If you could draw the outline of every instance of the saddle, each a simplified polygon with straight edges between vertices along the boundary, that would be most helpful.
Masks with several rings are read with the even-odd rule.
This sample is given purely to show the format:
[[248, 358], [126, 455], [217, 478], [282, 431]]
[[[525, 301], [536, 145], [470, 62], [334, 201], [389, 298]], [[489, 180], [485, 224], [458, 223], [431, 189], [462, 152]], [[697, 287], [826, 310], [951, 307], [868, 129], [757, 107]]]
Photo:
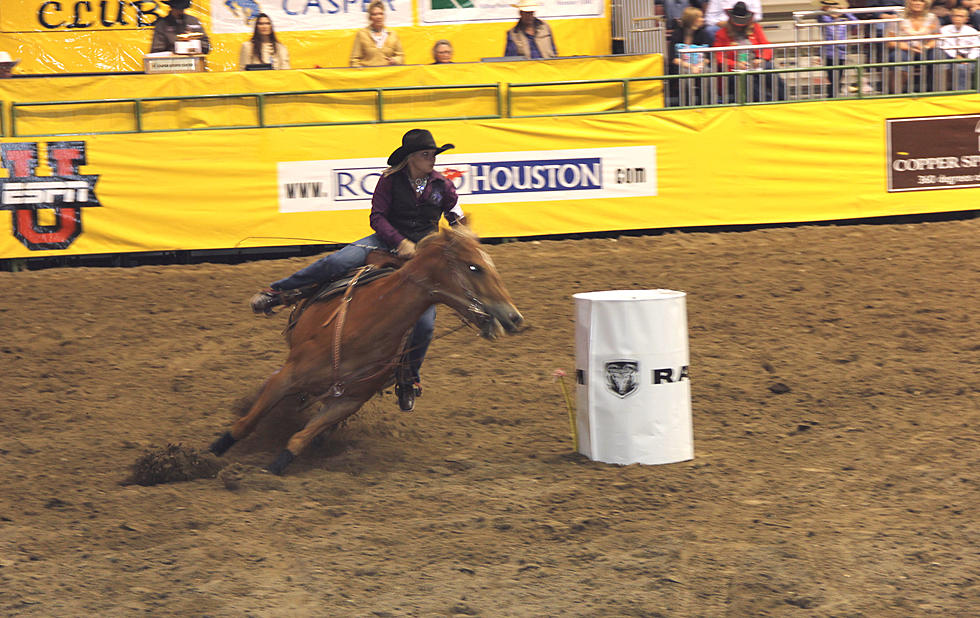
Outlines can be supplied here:
[[325, 301], [340, 295], [346, 291], [376, 280], [389, 275], [402, 266], [407, 260], [389, 252], [380, 250], [373, 250], [368, 254], [365, 266], [349, 273], [342, 278], [320, 284], [313, 285], [297, 289], [293, 297], [285, 301], [294, 306], [287, 323], [284, 333], [289, 331], [310, 304]]

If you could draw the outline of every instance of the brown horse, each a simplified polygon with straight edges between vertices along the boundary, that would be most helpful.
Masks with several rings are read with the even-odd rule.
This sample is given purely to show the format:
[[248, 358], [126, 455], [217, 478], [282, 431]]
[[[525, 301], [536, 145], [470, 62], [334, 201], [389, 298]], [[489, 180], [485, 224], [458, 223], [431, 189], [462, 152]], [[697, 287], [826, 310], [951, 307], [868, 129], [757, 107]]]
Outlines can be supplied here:
[[305, 427], [290, 438], [286, 448], [266, 469], [278, 475], [319, 434], [353, 414], [370, 398], [390, 383], [411, 330], [424, 311], [436, 303], [448, 305], [465, 321], [478, 327], [482, 336], [493, 340], [503, 331], [516, 332], [524, 319], [513, 303], [488, 254], [482, 250], [476, 237], [466, 229], [454, 228], [432, 234], [418, 243], [416, 255], [392, 274], [348, 290], [339, 297], [308, 305], [286, 335], [290, 350], [285, 364], [266, 381], [248, 412], [209, 447], [218, 456], [253, 431], [263, 415], [287, 396], [303, 393], [322, 405]]

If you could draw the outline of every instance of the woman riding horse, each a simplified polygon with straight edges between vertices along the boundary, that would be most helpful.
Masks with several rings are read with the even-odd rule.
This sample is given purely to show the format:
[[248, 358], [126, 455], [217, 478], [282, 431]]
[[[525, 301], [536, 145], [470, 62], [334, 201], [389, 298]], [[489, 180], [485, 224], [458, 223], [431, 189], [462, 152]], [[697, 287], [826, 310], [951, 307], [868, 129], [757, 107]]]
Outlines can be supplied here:
[[[387, 159], [388, 168], [383, 172], [372, 197], [370, 226], [376, 232], [308, 265], [290, 276], [272, 283], [270, 288], [252, 296], [251, 307], [256, 314], [269, 314], [274, 306], [295, 303], [301, 296], [296, 290], [338, 279], [353, 269], [364, 265], [370, 251], [378, 249], [393, 251], [401, 258], [411, 258], [415, 253], [417, 242], [437, 228], [440, 217], [444, 216], [451, 225], [464, 222], [463, 213], [457, 205], [457, 194], [453, 183], [433, 169], [436, 155], [455, 146], [449, 143], [437, 148], [433, 135], [425, 129], [412, 129], [404, 134], [401, 145]], [[400, 408], [405, 411], [413, 411], [415, 398], [421, 394], [420, 369], [434, 330], [435, 306], [426, 311], [415, 325], [408, 347], [406, 372], [399, 372], [395, 389]]]

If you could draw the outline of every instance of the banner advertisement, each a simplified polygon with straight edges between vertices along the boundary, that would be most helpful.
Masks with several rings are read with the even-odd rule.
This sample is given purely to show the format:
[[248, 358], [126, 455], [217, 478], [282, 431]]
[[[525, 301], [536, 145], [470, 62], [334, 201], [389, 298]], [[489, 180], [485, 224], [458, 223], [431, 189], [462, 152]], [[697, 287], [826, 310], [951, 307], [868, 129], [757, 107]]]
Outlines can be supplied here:
[[[410, 128], [428, 128], [439, 144], [452, 142], [456, 148], [437, 157], [436, 166], [459, 187], [460, 205], [483, 237], [514, 237], [640, 229], [817, 221], [976, 209], [979, 189], [960, 187], [954, 191], [889, 191], [887, 120], [955, 121], [980, 105], [980, 94], [924, 99], [880, 99], [576, 116], [249, 129], [0, 139], [0, 258], [184, 250], [228, 249], [350, 242], [368, 234], [368, 199], [385, 160]], [[958, 136], [925, 149], [905, 149], [899, 160], [936, 159], [965, 166]], [[962, 172], [953, 169], [929, 171], [938, 175]]]
[[915, 191], [972, 187], [980, 187], [980, 114], [968, 115], [891, 119], [887, 120], [888, 154], [888, 191]]
[[[494, 153], [440, 154], [436, 169], [454, 183], [461, 200], [468, 204], [594, 199], [598, 200], [619, 197], [656, 195], [656, 146]], [[370, 209], [374, 187], [386, 167], [384, 158], [371, 159], [285, 162], [278, 165], [279, 211], [283, 213], [361, 209]]]
[[[323, 30], [355, 30], [367, 26], [367, 7], [369, 3], [361, 0], [283, 0], [276, 2], [249, 0], [210, 0], [210, 15], [213, 32], [217, 34], [226, 33], [252, 33], [256, 16], [263, 12], [269, 16], [277, 32]], [[386, 0], [385, 25], [392, 28], [414, 25], [412, 0]]]
[[[516, 21], [516, 11], [511, 0], [418, 0], [419, 19], [422, 24], [471, 23], [486, 21]], [[605, 1], [601, 0], [541, 0], [540, 6], [534, 10], [537, 18], [544, 20], [563, 18], [600, 18], [604, 16]]]
[[0, 10], [0, 33], [48, 32], [61, 30], [93, 32], [97, 31], [135, 29], [151, 27], [156, 20], [168, 14], [170, 8], [161, 0], [100, 0], [96, 2], [89, 0], [23, 0], [19, 2], [4, 2]]

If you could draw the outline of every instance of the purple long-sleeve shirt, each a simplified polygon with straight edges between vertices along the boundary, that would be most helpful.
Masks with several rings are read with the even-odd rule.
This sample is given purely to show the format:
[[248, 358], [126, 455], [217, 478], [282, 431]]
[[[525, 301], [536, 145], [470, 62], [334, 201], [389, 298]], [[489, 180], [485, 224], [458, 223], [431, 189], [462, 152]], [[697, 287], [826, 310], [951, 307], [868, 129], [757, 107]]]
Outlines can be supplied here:
[[[462, 210], [457, 206], [458, 198], [454, 185], [440, 173], [434, 171], [429, 174], [426, 188], [420, 195], [414, 194], [413, 203], [393, 205], [393, 184], [396, 178], [403, 176], [408, 179], [405, 169], [388, 176], [384, 176], [379, 179], [372, 198], [372, 208], [370, 216], [370, 226], [390, 248], [396, 248], [406, 236], [393, 226], [389, 219], [389, 212], [394, 208], [419, 211], [421, 205], [432, 200], [437, 201], [443, 215], [451, 225], [463, 218]], [[439, 187], [440, 195], [433, 195], [434, 187]], [[438, 220], [432, 222], [435, 228], [438, 224]], [[434, 183], [435, 180], [443, 180], [439, 183]]]

